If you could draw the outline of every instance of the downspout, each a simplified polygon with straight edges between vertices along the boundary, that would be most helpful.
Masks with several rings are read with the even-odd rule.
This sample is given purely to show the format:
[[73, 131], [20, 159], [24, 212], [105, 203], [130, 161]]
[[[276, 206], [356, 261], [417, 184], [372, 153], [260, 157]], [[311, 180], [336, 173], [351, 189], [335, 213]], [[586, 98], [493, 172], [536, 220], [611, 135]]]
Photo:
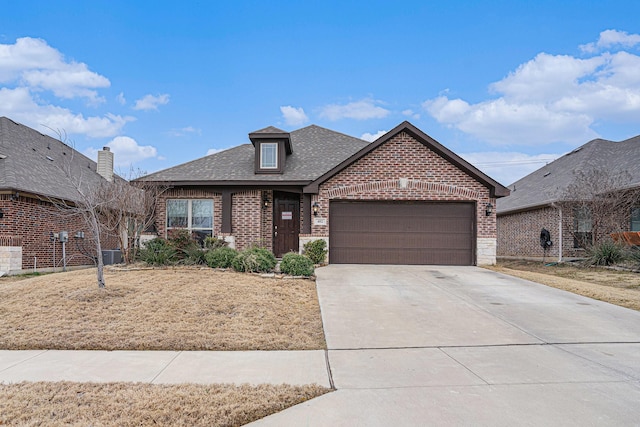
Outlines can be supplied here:
[[558, 249], [559, 253], [558, 258], [558, 263], [562, 263], [563, 261], [563, 219], [562, 210], [560, 206], [557, 206], [554, 202], [550, 205], [558, 210], [559, 216], [558, 240]]

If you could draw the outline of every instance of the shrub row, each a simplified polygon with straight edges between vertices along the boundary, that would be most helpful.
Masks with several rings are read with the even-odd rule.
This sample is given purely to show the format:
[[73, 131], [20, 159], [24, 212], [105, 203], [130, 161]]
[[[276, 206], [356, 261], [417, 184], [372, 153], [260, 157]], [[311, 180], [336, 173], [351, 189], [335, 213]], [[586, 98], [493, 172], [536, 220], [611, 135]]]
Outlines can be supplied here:
[[636, 268], [640, 267], [640, 249], [636, 247], [631, 247], [625, 246], [610, 240], [606, 240], [589, 248], [587, 253], [588, 255], [585, 261], [587, 265], [602, 266], [607, 266], [625, 263], [630, 263]]
[[[240, 272], [272, 272], [276, 266], [277, 260], [271, 251], [255, 246], [239, 252], [226, 246], [223, 240], [212, 238], [206, 238], [201, 244], [197, 241], [185, 230], [175, 230], [168, 239], [156, 238], [146, 243], [143, 249], [139, 252], [141, 260], [150, 265], [207, 265], [213, 268], [231, 268]], [[325, 240], [315, 240], [304, 245], [304, 255], [289, 253], [283, 257], [280, 267], [282, 273], [295, 276], [311, 276], [314, 272], [314, 264], [324, 263], [327, 253]]]

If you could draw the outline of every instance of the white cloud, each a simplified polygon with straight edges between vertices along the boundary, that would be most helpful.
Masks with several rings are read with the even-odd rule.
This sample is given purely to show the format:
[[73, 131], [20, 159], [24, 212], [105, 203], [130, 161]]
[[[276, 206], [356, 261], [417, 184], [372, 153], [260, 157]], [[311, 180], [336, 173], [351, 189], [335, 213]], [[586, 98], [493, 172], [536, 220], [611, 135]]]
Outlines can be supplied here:
[[126, 103], [126, 99], [123, 92], [121, 92], [117, 95], [116, 100], [120, 105], [125, 105]]
[[280, 109], [286, 124], [290, 126], [299, 126], [304, 124], [308, 122], [309, 118], [305, 113], [302, 107], [297, 108], [290, 106], [281, 106]]
[[[150, 158], [157, 158], [157, 149], [152, 146], [141, 146], [133, 138], [125, 136], [117, 136], [105, 145], [109, 147], [114, 154], [114, 165], [117, 167], [128, 167], [137, 162]], [[94, 148], [88, 148], [84, 154], [95, 160], [97, 157], [98, 150]]]
[[390, 112], [389, 110], [383, 108], [378, 105], [381, 102], [368, 98], [352, 102], [342, 105], [336, 104], [331, 104], [321, 108], [320, 116], [328, 119], [334, 121], [345, 118], [360, 120], [383, 118], [387, 116]]
[[171, 129], [169, 132], [170, 135], [177, 137], [181, 137], [185, 136], [189, 134], [194, 134], [201, 135], [201, 129], [196, 128], [191, 126], [181, 128], [177, 129]]
[[504, 185], [509, 185], [521, 178], [536, 170], [559, 157], [559, 154], [539, 154], [533, 155], [516, 152], [478, 152], [474, 153], [465, 153], [460, 156], [492, 178]]
[[155, 96], [148, 94], [143, 97], [143, 98], [136, 100], [133, 110], [142, 110], [146, 111], [151, 110], [158, 110], [159, 105], [164, 105], [168, 104], [170, 96], [167, 94], [163, 94]]
[[455, 128], [495, 145], [540, 145], [560, 142], [576, 145], [598, 136], [593, 128], [594, 124], [607, 120], [623, 123], [638, 123], [640, 113], [640, 57], [629, 52], [622, 51], [614, 53], [606, 52], [584, 59], [563, 55], [538, 54], [535, 58], [523, 64], [503, 79], [490, 85], [490, 90], [499, 97], [474, 104], [461, 99], [451, 99], [444, 95], [425, 101], [422, 107], [441, 124]]
[[57, 50], [49, 46], [44, 40], [27, 37], [17, 39], [15, 44], [0, 44], [0, 82], [7, 84], [13, 83], [29, 87], [33, 90], [47, 90], [53, 92], [56, 97], [68, 99], [78, 97], [87, 99], [93, 103], [102, 102], [95, 89], [109, 87], [110, 83], [107, 78], [89, 70], [86, 64], [73, 61], [66, 61], [63, 55]]
[[594, 43], [589, 43], [579, 46], [582, 52], [593, 53], [605, 49], [618, 46], [624, 48], [631, 48], [640, 43], [640, 34], [628, 34], [627, 32], [614, 30], [606, 30], [601, 32], [598, 41]]
[[380, 130], [374, 134], [370, 133], [366, 133], [362, 134], [361, 139], [371, 142], [375, 141], [376, 140], [389, 131], [386, 130]]
[[6, 116], [35, 129], [47, 133], [43, 126], [56, 130], [63, 131], [67, 134], [82, 134], [92, 137], [111, 137], [119, 133], [126, 123], [136, 119], [132, 117], [109, 114], [102, 117], [85, 117], [81, 114], [75, 114], [68, 109], [52, 105], [40, 105], [35, 102], [28, 88], [21, 87], [16, 89], [0, 88], [0, 116]]
[[421, 115], [418, 113], [417, 113], [410, 109], [405, 109], [407, 110], [403, 110], [402, 113], [403, 115], [417, 120], [420, 119]]

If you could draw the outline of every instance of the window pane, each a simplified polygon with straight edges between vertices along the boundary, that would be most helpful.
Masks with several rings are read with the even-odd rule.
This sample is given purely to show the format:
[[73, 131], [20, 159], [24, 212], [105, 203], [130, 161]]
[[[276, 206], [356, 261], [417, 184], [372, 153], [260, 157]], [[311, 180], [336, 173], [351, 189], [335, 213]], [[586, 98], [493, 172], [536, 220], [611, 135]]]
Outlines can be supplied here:
[[192, 228], [213, 228], [213, 200], [192, 200]]
[[277, 168], [277, 149], [278, 143], [261, 143], [261, 167], [266, 169], [271, 168]]
[[636, 207], [631, 209], [631, 226], [630, 231], [640, 231], [640, 207]]
[[582, 207], [574, 209], [574, 231], [579, 232], [592, 232], [591, 210], [587, 207]]
[[187, 227], [188, 223], [187, 221], [188, 213], [188, 200], [167, 200], [167, 227]]

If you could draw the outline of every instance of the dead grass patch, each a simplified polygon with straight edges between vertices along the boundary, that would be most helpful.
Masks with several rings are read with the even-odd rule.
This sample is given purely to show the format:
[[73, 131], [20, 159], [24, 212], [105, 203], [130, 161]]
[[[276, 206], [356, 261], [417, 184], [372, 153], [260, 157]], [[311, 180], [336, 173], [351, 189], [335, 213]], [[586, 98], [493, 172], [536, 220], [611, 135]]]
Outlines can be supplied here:
[[251, 422], [323, 394], [330, 390], [316, 385], [302, 386], [278, 385], [241, 386], [225, 385], [156, 385], [136, 383], [111, 383], [101, 384], [91, 383], [47, 382], [25, 383], [0, 386], [0, 425], [53, 426], [63, 425], [78, 426], [97, 426], [108, 425], [131, 426], [156, 425], [179, 426], [238, 426]]
[[546, 265], [540, 262], [513, 260], [499, 262], [496, 266], [486, 267], [489, 269], [568, 291], [585, 296], [640, 311], [640, 273], [603, 268], [584, 267], [567, 264]]
[[0, 281], [0, 349], [85, 349], [108, 350], [290, 350], [323, 349], [325, 344], [315, 284], [312, 280], [278, 279], [263, 278], [254, 275], [200, 268], [177, 268], [124, 271], [106, 269], [106, 289], [97, 289], [94, 269], [52, 274], [20, 280]]

